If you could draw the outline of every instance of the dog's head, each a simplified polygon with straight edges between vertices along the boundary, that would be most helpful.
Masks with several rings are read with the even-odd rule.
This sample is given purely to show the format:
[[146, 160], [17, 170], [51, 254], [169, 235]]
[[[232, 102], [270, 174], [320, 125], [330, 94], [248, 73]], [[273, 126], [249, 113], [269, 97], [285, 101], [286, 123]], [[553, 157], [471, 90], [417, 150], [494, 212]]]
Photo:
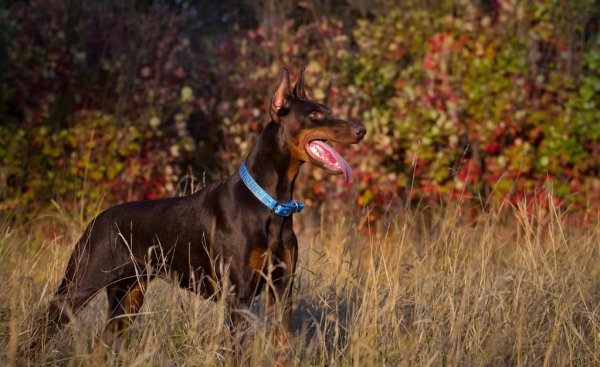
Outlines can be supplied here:
[[335, 142], [345, 144], [352, 144], [357, 143], [366, 135], [366, 130], [362, 124], [337, 118], [328, 107], [318, 102], [308, 99], [304, 89], [303, 69], [293, 89], [290, 86], [288, 70], [284, 68], [281, 81], [272, 98], [269, 111], [273, 122], [279, 125], [290, 152], [292, 160], [296, 162], [309, 162], [318, 166], [333, 174], [343, 174], [346, 181], [350, 181], [352, 176], [352, 170], [346, 162], [327, 142]]

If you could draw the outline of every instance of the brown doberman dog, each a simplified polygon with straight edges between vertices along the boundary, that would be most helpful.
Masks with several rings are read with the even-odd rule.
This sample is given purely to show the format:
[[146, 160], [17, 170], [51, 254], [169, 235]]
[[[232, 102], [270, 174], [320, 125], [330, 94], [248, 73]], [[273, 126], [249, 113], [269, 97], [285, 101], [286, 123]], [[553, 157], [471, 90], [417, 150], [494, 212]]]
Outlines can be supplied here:
[[[288, 70], [283, 68], [283, 77], [270, 102], [270, 121], [264, 128], [239, 171], [189, 196], [149, 201], [130, 202], [111, 207], [92, 220], [76, 245], [67, 266], [65, 275], [49, 307], [33, 344], [37, 349], [84, 307], [91, 298], [103, 289], [107, 291], [109, 306], [109, 320], [101, 338], [108, 346], [132, 321], [132, 317], [140, 310], [148, 283], [155, 277], [171, 274], [181, 286], [208, 298], [220, 291], [217, 286], [225, 276], [230, 287], [228, 299], [237, 307], [247, 307], [263, 288], [268, 288], [268, 308], [273, 309], [276, 302], [281, 310], [278, 315], [271, 314], [271, 324], [278, 327], [279, 337], [287, 340], [286, 334], [290, 327], [292, 282], [297, 260], [298, 246], [293, 227], [292, 213], [300, 211], [303, 205], [292, 200], [295, 181], [302, 163], [309, 162], [350, 180], [351, 170], [347, 163], [326, 141], [348, 144], [358, 143], [367, 131], [361, 124], [336, 118], [327, 106], [306, 98], [302, 72], [292, 90], [290, 86]], [[264, 275], [271, 268], [268, 287]]]

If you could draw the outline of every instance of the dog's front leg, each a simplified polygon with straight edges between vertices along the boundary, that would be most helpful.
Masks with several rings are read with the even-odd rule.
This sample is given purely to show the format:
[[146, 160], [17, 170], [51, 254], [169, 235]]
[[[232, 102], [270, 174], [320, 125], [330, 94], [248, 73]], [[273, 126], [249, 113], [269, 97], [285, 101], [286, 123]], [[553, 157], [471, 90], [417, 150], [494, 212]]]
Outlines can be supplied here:
[[289, 361], [292, 356], [292, 351], [290, 343], [290, 339], [292, 331], [292, 304], [293, 282], [297, 258], [297, 246], [289, 246], [282, 249], [276, 261], [272, 275], [273, 279], [272, 285], [268, 285], [267, 300], [267, 314], [271, 323], [271, 339], [274, 345], [282, 353], [278, 353], [278, 364], [281, 364], [285, 361]]

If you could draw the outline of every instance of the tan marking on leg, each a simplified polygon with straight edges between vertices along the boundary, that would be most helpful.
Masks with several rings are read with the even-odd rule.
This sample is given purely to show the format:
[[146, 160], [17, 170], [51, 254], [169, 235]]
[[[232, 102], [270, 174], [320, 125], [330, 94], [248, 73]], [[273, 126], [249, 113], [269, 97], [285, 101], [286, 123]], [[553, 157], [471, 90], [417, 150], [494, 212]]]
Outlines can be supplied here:
[[295, 271], [296, 256], [296, 252], [294, 248], [284, 248], [282, 251], [281, 257], [281, 261], [285, 264], [287, 272], [291, 275], [293, 275]]
[[106, 326], [102, 336], [102, 340], [104, 344], [110, 346], [119, 334], [129, 327], [136, 315], [142, 307], [145, 291], [147, 286], [146, 281], [135, 284], [125, 295], [121, 301], [121, 309], [116, 318], [111, 319]]
[[269, 251], [268, 248], [258, 248], [250, 252], [249, 259], [249, 267], [253, 270], [259, 272], [263, 272], [266, 266]]

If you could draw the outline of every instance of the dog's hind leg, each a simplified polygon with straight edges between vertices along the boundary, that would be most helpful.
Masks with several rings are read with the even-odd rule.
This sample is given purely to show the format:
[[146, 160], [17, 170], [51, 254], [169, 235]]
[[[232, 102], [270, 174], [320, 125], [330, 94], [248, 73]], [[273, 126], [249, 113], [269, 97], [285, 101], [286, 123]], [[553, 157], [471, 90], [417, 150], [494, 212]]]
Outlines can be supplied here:
[[141, 278], [134, 277], [119, 281], [107, 287], [107, 292], [109, 305], [108, 322], [102, 335], [102, 343], [110, 347], [118, 336], [130, 325], [139, 311], [143, 304], [145, 291], [150, 278], [145, 277]]
[[114, 276], [111, 272], [103, 271], [105, 264], [110, 264], [109, 244], [106, 230], [94, 229], [93, 224], [90, 224], [76, 245], [70, 259], [63, 279], [45, 313], [38, 324], [29, 347], [29, 355], [35, 354], [39, 349], [45, 349], [47, 342], [66, 324], [101, 290], [109, 284]]
[[34, 353], [41, 349], [46, 349], [46, 345], [50, 339], [79, 312], [92, 297], [97, 293], [96, 289], [89, 288], [76, 291], [68, 292], [58, 292], [49, 305], [41, 321], [37, 326], [37, 330], [33, 337], [29, 349], [30, 353]]

